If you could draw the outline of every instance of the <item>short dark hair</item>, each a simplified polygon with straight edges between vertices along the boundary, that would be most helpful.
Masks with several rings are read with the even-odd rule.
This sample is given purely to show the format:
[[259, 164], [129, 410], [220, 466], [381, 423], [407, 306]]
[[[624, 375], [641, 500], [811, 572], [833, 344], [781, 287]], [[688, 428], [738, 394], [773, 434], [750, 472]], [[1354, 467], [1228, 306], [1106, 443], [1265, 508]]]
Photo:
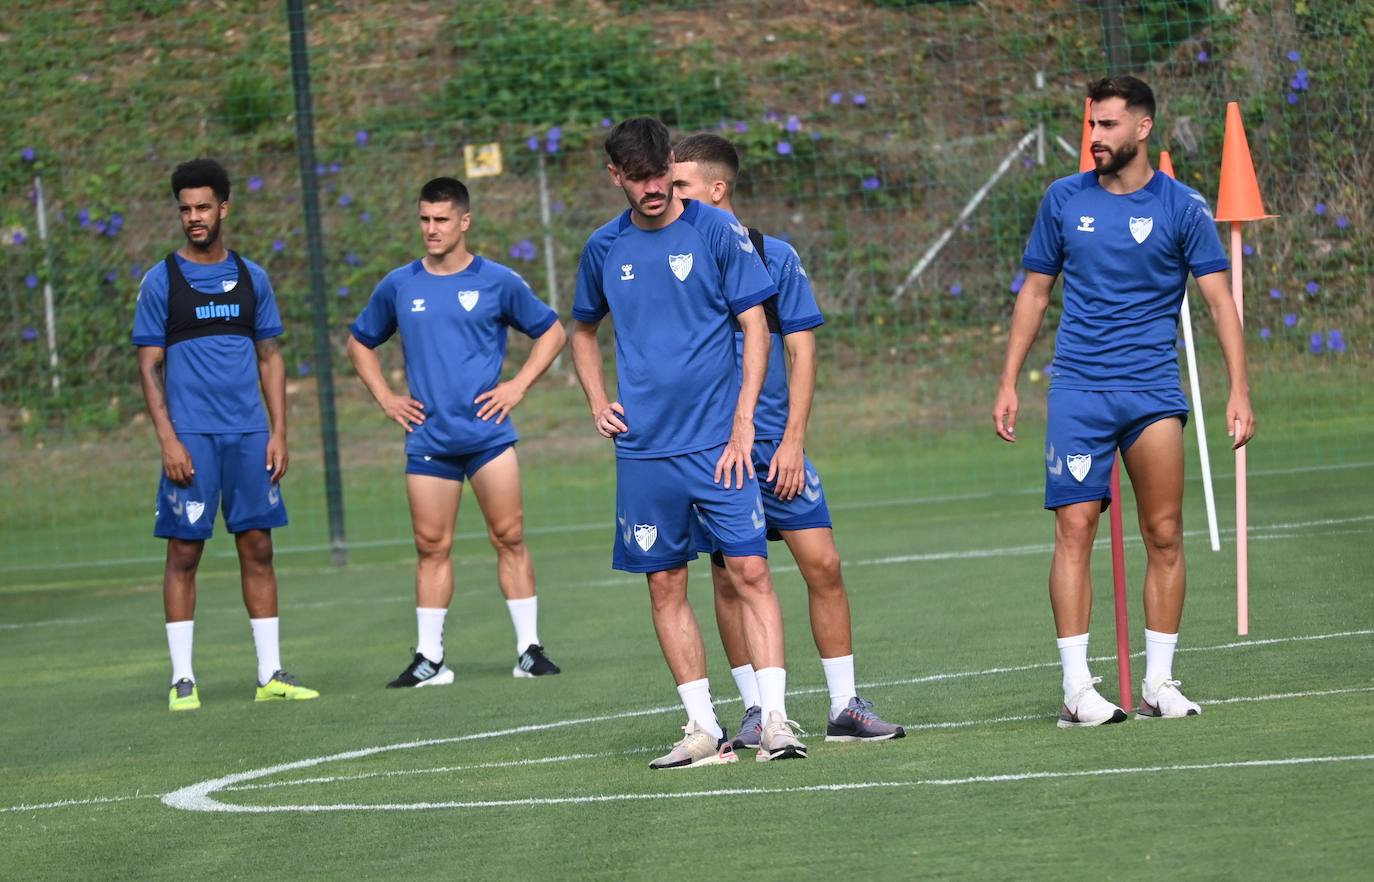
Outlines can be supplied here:
[[672, 157], [672, 147], [668, 129], [662, 122], [649, 116], [623, 120], [613, 128], [605, 142], [605, 149], [611, 163], [629, 177], [649, 177], [667, 171]]
[[737, 181], [740, 168], [739, 154], [730, 141], [716, 134], [704, 132], [688, 136], [678, 143], [672, 151], [676, 162], [692, 162], [716, 166], [721, 169], [727, 185], [732, 191]]
[[1099, 79], [1088, 83], [1088, 97], [1094, 102], [1114, 97], [1124, 99], [1127, 109], [1134, 108], [1143, 110], [1145, 115], [1151, 118], [1155, 117], [1156, 105], [1154, 95], [1149, 85], [1138, 78], [1128, 75], [1119, 75]]
[[427, 182], [421, 189], [419, 195], [419, 201], [434, 203], [445, 201], [452, 201], [461, 212], [467, 212], [470, 208], [470, 195], [466, 186], [456, 178], [448, 177], [438, 177]]
[[197, 158], [179, 164], [174, 170], [171, 177], [171, 187], [173, 198], [178, 198], [181, 191], [189, 188], [210, 187], [221, 202], [228, 201], [230, 196], [230, 180], [227, 172], [221, 164], [211, 158]]

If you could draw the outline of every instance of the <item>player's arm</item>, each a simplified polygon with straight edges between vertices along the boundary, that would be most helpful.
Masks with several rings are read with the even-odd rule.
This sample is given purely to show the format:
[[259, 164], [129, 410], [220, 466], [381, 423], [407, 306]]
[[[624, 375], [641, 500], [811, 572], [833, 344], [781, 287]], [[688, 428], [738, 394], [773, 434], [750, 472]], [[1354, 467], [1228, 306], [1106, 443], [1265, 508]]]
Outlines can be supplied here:
[[396, 422], [409, 432], [424, 422], [423, 404], [407, 395], [398, 395], [393, 392], [385, 380], [378, 355], [375, 351], [351, 335], [347, 343], [347, 353], [360, 379], [388, 418]]
[[1021, 369], [1038, 332], [1049, 303], [1055, 276], [1027, 270], [1025, 279], [1014, 306], [1004, 366], [993, 412], [995, 430], [1000, 437], [1009, 442], [1015, 442], [1015, 425], [1018, 408], [1016, 385]]
[[477, 413], [478, 419], [487, 420], [494, 416], [497, 424], [501, 424], [512, 409], [518, 405], [535, 381], [544, 374], [565, 345], [566, 334], [561, 324], [555, 320], [544, 333], [537, 337], [529, 355], [524, 364], [514, 377], [477, 396], [473, 402], [481, 407]]
[[599, 324], [574, 319], [571, 346], [575, 371], [586, 397], [598, 433], [610, 439], [629, 430], [623, 420], [624, 410], [620, 403], [609, 399], [605, 386], [601, 352], [597, 336]]
[[784, 335], [783, 339], [789, 362], [788, 376], [789, 390], [788, 420], [782, 440], [770, 464], [767, 480], [774, 481], [775, 495], [783, 501], [790, 501], [803, 489], [805, 478], [805, 437], [814, 398], [817, 369], [814, 330], [807, 329]]
[[270, 337], [255, 341], [255, 347], [260, 381], [269, 418], [269, 437], [266, 454], [265, 469], [271, 472], [271, 482], [278, 482], [286, 472], [288, 463], [286, 402], [284, 361], [277, 338]]
[[1249, 401], [1249, 387], [1241, 322], [1229, 289], [1227, 272], [1215, 272], [1197, 278], [1199, 288], [1209, 308], [1227, 367], [1230, 384], [1230, 395], [1227, 408], [1227, 430], [1233, 441], [1233, 448], [1238, 448], [1246, 444], [1255, 433], [1255, 418]]
[[771, 336], [762, 303], [745, 310], [736, 316], [744, 336], [741, 385], [734, 415], [731, 436], [716, 466], [714, 479], [719, 483], [724, 478], [724, 487], [730, 490], [732, 473], [735, 487], [743, 489], [745, 471], [752, 478], [756, 476], [752, 462], [752, 450], [755, 430], [754, 423], [755, 410], [766, 373]]
[[152, 422], [160, 445], [164, 471], [170, 480], [182, 486], [189, 486], [194, 474], [194, 466], [189, 452], [177, 436], [168, 412], [163, 371], [166, 348], [158, 346], [138, 346], [137, 355], [142, 390], [149, 415]]

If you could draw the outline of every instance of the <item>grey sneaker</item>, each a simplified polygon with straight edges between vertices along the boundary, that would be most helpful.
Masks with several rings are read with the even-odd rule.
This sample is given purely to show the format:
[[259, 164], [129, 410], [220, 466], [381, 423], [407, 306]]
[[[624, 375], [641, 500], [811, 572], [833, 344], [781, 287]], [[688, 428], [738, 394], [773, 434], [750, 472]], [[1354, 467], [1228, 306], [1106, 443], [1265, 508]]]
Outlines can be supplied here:
[[761, 732], [759, 748], [755, 756], [757, 763], [780, 759], [807, 758], [807, 748], [797, 737], [793, 730], [796, 723], [784, 718], [781, 712], [775, 710], [770, 712]]
[[732, 740], [732, 745], [735, 750], [744, 749], [758, 749], [762, 730], [762, 714], [761, 707], [754, 705], [746, 709], [739, 728], [738, 735]]
[[648, 767], [653, 770], [687, 768], [701, 766], [736, 763], [738, 759], [729, 740], [722, 738], [717, 739], [693, 720], [683, 727], [686, 736], [675, 745], [669, 753], [652, 761]]
[[875, 713], [871, 702], [856, 696], [851, 698], [845, 709], [827, 724], [826, 742], [881, 741], [905, 737], [905, 732], [902, 726], [886, 722]]

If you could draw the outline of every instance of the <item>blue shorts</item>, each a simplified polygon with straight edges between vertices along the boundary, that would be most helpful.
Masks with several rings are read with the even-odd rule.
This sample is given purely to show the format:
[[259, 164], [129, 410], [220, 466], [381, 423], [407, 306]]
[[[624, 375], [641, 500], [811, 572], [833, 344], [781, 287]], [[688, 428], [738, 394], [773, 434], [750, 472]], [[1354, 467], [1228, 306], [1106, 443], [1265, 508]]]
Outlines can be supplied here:
[[408, 454], [405, 474], [433, 476], [461, 482], [466, 478], [470, 478], [483, 466], [496, 458], [515, 445], [511, 441], [485, 449], [455, 456]]
[[708, 449], [659, 459], [617, 459], [617, 524], [612, 563], [614, 569], [630, 572], [657, 572], [677, 568], [696, 558], [694, 527], [700, 517], [719, 547], [727, 556], [767, 556], [763, 502], [757, 481], [746, 477], [744, 487], [727, 489], [714, 481], [715, 467], [725, 445]]
[[[777, 497], [775, 489], [776, 481], [767, 481], [765, 476], [780, 444], [780, 440], [755, 441], [752, 455], [762, 497], [766, 527], [766, 536], [769, 541], [782, 540], [781, 532], [833, 527], [818, 471], [808, 457], [804, 459], [806, 485], [799, 494], [788, 502]], [[695, 533], [695, 549], [702, 553], [718, 551], [711, 535], [699, 521]]]
[[1163, 419], [1178, 417], [1186, 423], [1189, 407], [1181, 389], [1091, 391], [1051, 388], [1048, 399], [1045, 508], [1051, 510], [1074, 503], [1101, 500], [1104, 509], [1111, 503], [1110, 478], [1115, 450], [1127, 451], [1148, 426]]
[[159, 484], [154, 533], [157, 537], [192, 541], [209, 539], [212, 535], [216, 511], [222, 503], [226, 527], [232, 535], [256, 529], [273, 529], [288, 524], [287, 514], [278, 485], [270, 481], [270, 472], [265, 468], [268, 432], [242, 434], [179, 434], [178, 438], [188, 450], [195, 472], [190, 487], [180, 487], [163, 473]]

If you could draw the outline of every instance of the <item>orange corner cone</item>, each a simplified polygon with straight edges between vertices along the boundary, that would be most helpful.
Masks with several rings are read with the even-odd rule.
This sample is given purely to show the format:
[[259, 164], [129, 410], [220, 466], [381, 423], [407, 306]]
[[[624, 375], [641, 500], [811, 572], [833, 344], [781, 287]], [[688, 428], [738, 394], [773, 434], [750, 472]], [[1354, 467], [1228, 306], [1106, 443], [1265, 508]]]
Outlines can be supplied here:
[[1265, 213], [1248, 143], [1241, 119], [1239, 104], [1233, 101], [1228, 102], [1216, 221], [1250, 221], [1273, 217]]
[[1159, 171], [1171, 178], [1176, 178], [1175, 172], [1170, 155], [1168, 151], [1161, 151], [1159, 158]]
[[1095, 165], [1091, 150], [1091, 98], [1086, 98], [1085, 101], [1082, 134], [1080, 148], [1080, 161], [1079, 172], [1081, 173], [1093, 170]]

